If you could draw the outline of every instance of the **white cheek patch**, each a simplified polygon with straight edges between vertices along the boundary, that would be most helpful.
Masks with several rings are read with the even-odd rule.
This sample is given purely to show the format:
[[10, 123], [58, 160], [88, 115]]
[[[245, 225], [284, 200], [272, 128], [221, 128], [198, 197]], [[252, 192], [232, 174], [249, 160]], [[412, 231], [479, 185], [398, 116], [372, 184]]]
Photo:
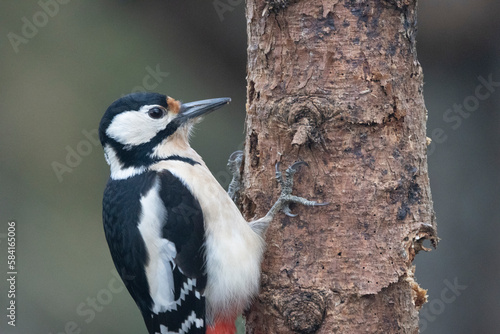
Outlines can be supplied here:
[[109, 126], [106, 131], [107, 135], [123, 145], [136, 146], [150, 141], [158, 132], [164, 129], [171, 120], [171, 116], [167, 114], [167, 115], [160, 119], [153, 119], [148, 116], [147, 111], [158, 105], [147, 105], [142, 107], [137, 111], [126, 111], [116, 115]]

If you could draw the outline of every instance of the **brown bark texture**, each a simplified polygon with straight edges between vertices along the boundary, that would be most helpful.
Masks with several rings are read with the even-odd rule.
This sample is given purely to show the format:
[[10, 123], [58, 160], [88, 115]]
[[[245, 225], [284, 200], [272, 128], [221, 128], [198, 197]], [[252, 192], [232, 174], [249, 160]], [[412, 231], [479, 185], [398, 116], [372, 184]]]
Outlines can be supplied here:
[[241, 207], [247, 219], [262, 217], [277, 198], [279, 189], [274, 177], [274, 164], [279, 161], [285, 167], [296, 161], [306, 161], [310, 166], [301, 169], [295, 176], [294, 194], [313, 200], [332, 203], [324, 207], [291, 206], [298, 216], [294, 218], [279, 214], [271, 224], [266, 236], [267, 248], [264, 261], [260, 295], [246, 315], [246, 333], [418, 333], [418, 311], [426, 299], [426, 293], [414, 280], [413, 258], [424, 247], [422, 243], [427, 238], [436, 246], [437, 238], [427, 167], [425, 126], [426, 112], [422, 93], [423, 75], [416, 53], [416, 1], [406, 0], [321, 0], [279, 1], [247, 0], [248, 51], [247, 121]]

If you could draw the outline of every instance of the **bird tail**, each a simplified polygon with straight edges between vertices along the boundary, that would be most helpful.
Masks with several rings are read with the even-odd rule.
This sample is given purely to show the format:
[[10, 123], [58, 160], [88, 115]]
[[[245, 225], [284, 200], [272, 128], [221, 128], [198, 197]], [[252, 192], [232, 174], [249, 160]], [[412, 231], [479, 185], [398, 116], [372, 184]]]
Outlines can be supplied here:
[[216, 321], [213, 327], [209, 325], [207, 328], [206, 334], [236, 334], [236, 328], [235, 324], [236, 318], [235, 316], [234, 318], [221, 320]]

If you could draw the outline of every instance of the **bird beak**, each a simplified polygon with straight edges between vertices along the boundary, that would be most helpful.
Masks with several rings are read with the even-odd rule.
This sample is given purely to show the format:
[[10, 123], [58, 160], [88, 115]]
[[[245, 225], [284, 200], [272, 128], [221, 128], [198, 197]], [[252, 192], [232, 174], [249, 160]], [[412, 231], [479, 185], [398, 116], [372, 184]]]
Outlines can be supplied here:
[[187, 103], [182, 104], [178, 115], [176, 119], [182, 123], [194, 118], [207, 114], [229, 103], [232, 100], [229, 98], [216, 98], [212, 99], [198, 101]]

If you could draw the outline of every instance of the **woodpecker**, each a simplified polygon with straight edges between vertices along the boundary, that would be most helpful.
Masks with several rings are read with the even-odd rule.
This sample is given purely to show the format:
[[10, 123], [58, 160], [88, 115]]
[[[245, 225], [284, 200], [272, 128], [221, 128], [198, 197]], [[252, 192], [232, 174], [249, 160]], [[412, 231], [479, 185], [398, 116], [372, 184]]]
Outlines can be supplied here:
[[[133, 93], [120, 98], [110, 105], [100, 122], [99, 135], [107, 162], [110, 166], [110, 176], [103, 196], [103, 221], [105, 236], [116, 268], [141, 312], [149, 333], [190, 334], [235, 334], [235, 318], [245, 310], [259, 289], [260, 267], [265, 245], [263, 235], [274, 216], [280, 210], [292, 216], [288, 204], [293, 202], [311, 206], [324, 204], [291, 195], [293, 175], [302, 163], [292, 165], [283, 177], [276, 164], [276, 176], [282, 187], [282, 193], [267, 215], [255, 221], [247, 222], [233, 201], [237, 187], [238, 178], [233, 179], [230, 195], [219, 184], [195, 150], [190, 147], [189, 138], [193, 126], [203, 116], [229, 103], [230, 98], [219, 98], [188, 103], [182, 103], [168, 96], [156, 93]], [[229, 164], [234, 175], [239, 175], [242, 152], [237, 152], [231, 156]]]

